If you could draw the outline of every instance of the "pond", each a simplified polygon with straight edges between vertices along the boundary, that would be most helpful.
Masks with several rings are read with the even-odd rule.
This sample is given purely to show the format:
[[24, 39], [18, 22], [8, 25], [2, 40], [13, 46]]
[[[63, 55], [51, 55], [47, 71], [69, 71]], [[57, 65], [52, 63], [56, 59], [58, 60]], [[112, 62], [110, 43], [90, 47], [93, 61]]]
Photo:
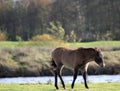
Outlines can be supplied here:
[[[22, 77], [8, 78], [0, 78], [0, 83], [9, 83], [7, 84], [12, 83], [43, 83], [54, 82], [54, 77], [53, 76], [49, 77], [51, 76], [46, 77], [48, 76], [44, 77]], [[120, 75], [90, 75], [92, 76], [88, 76], [88, 82], [94, 82], [92, 83], [99, 82], [120, 82]], [[65, 83], [72, 83], [72, 81], [73, 77], [71, 76], [63, 76], [63, 79]], [[78, 76], [76, 80], [76, 83], [83, 83], [84, 82], [82, 76]], [[61, 81], [59, 80], [58, 80], [59, 82]]]

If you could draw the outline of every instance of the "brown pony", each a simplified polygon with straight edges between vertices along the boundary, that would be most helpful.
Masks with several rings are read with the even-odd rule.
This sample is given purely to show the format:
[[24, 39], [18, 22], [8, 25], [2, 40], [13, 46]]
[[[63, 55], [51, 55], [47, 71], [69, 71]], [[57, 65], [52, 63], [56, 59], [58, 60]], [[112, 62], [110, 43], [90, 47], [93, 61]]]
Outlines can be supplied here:
[[64, 89], [65, 89], [65, 85], [63, 80], [61, 76], [61, 70], [63, 67], [64, 66], [70, 69], [74, 70], [73, 82], [72, 83], [71, 88], [75, 87], [74, 86], [75, 81], [77, 77], [78, 72], [79, 70], [81, 71], [83, 76], [84, 82], [86, 88], [89, 88], [86, 81], [87, 75], [87, 70], [89, 62], [94, 60], [99, 66], [104, 67], [103, 57], [101, 53], [101, 51], [96, 48], [79, 48], [74, 50], [67, 48], [63, 47], [59, 47], [55, 49], [52, 53], [52, 58], [51, 65], [52, 65], [55, 76], [55, 86], [57, 90], [58, 88], [57, 81], [57, 77], [58, 75], [60, 79]]

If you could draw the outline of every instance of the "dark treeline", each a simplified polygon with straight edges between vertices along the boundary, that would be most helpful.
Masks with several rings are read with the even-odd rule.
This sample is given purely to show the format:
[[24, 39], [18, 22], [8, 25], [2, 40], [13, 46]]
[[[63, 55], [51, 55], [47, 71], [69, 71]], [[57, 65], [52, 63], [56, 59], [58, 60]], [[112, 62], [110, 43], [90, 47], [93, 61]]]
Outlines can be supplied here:
[[33, 36], [45, 34], [51, 34], [56, 35], [55, 33], [59, 32], [63, 36], [64, 40], [69, 41], [83, 41], [104, 40], [120, 40], [120, 34], [119, 36], [120, 28], [120, 0], [0, 0], [0, 33], [4, 33], [7, 37], [7, 40], [15, 41], [21, 39], [26, 41], [31, 39]]

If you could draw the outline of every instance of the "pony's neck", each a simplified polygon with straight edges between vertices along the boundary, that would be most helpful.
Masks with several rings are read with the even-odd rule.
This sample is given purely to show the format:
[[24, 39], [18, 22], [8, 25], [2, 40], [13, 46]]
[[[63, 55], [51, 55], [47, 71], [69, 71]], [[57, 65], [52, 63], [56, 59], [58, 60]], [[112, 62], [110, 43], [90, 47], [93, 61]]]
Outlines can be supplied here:
[[88, 48], [87, 52], [86, 50], [86, 54], [87, 56], [86, 57], [87, 61], [86, 59], [87, 63], [93, 61], [94, 61], [94, 57], [96, 53], [94, 49], [92, 48]]

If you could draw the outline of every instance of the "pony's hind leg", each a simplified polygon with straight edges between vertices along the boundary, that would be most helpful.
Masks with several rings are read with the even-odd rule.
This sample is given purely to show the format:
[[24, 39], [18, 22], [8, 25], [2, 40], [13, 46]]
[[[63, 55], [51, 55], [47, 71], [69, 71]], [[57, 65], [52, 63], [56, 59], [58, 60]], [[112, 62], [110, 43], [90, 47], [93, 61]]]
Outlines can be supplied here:
[[57, 79], [58, 75], [60, 79], [64, 89], [65, 89], [65, 85], [63, 80], [61, 76], [61, 71], [63, 67], [62, 63], [60, 66], [56, 66], [54, 70], [55, 78], [55, 85], [56, 89], [60, 89], [58, 87], [58, 77]]
[[54, 70], [55, 78], [55, 85], [56, 89], [59, 89], [57, 83], [58, 81], [57, 76], [57, 72], [58, 71]]
[[52, 71], [54, 72], [55, 80], [55, 84], [54, 84], [57, 90], [58, 89], [59, 89], [57, 84], [58, 82], [57, 76], [58, 76], [57, 66], [54, 61], [52, 57], [51, 64], [52, 68], [53, 66]]
[[64, 89], [65, 89], [65, 85], [63, 80], [61, 76], [62, 65], [61, 67], [58, 71], [58, 75], [60, 79]]

